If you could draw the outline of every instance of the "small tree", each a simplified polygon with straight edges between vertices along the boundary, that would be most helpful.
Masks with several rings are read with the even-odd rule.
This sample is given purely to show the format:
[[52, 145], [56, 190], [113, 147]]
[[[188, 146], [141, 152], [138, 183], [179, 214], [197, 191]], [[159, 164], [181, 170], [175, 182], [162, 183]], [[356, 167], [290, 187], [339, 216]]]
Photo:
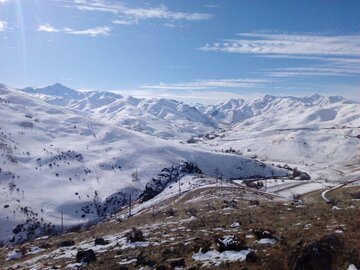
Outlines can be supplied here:
[[132, 178], [133, 183], [134, 182], [138, 182], [139, 180], [138, 174], [138, 170], [137, 170], [131, 174]]

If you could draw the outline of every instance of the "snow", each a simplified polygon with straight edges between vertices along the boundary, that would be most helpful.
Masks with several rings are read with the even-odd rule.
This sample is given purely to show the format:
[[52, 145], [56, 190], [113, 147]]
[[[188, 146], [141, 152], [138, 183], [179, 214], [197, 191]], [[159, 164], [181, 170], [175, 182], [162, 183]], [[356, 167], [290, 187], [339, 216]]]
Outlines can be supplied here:
[[350, 264], [347, 269], [348, 270], [358, 270], [358, 269], [355, 265], [351, 264]]
[[194, 253], [192, 257], [194, 260], [202, 262], [204, 266], [211, 266], [209, 265], [218, 266], [225, 262], [243, 261], [246, 259], [246, 255], [252, 250], [247, 249], [249, 250], [233, 251], [225, 251], [221, 253], [217, 251], [212, 251], [212, 250], [205, 253], [202, 253], [200, 250], [198, 253]]
[[[243, 157], [221, 153], [154, 137], [138, 132], [125, 129], [84, 113], [49, 104], [37, 97], [3, 86], [0, 90], [0, 98], [10, 102], [0, 104], [0, 161], [3, 165], [0, 174], [0, 205], [9, 205], [8, 209], [0, 206], [0, 222], [2, 226], [0, 240], [9, 240], [12, 234], [12, 229], [18, 224], [26, 221], [29, 217], [59, 226], [61, 222], [61, 212], [63, 212], [65, 226], [97, 221], [99, 208], [105, 209], [102, 215], [106, 215], [127, 203], [130, 194], [134, 200], [142, 191], [145, 185], [164, 168], [182, 161], [194, 161], [205, 174], [214, 176], [216, 171], [220, 171], [225, 178], [244, 177], [254, 174], [260, 174], [266, 176], [273, 174], [284, 175], [285, 171], [277, 168], [266, 166]], [[195, 187], [185, 181], [182, 187], [184, 191]], [[110, 196], [117, 196], [119, 204], [111, 205]], [[131, 174], [137, 170], [139, 181], [133, 182]], [[174, 102], [160, 101], [167, 106], [180, 106]], [[33, 127], [25, 127], [18, 124], [24, 121], [31, 123]], [[23, 232], [16, 235], [16, 240], [27, 238]], [[236, 169], [243, 164], [244, 170]], [[27, 212], [22, 211], [26, 206]]]
[[65, 269], [77, 269], [81, 267], [82, 266], [84, 265], [81, 263], [71, 263], [67, 265], [66, 264]]
[[14, 250], [12, 251], [7, 254], [7, 260], [14, 260], [19, 259], [23, 256], [21, 252], [19, 251], [21, 250]]
[[240, 227], [240, 223], [239, 222], [235, 222], [229, 226], [232, 228], [236, 228]]
[[[0, 223], [2, 227], [0, 240], [9, 240], [16, 225], [24, 222], [29, 218], [35, 220], [44, 219], [44, 225], [59, 227], [63, 213], [65, 226], [97, 221], [127, 203], [131, 194], [133, 201], [141, 193], [146, 185], [165, 168], [176, 164], [181, 161], [195, 162], [207, 177], [205, 181], [194, 175], [188, 175], [179, 180], [182, 193], [205, 186], [219, 186], [211, 177], [220, 175], [226, 179], [244, 179], [255, 175], [263, 177], [285, 176], [289, 171], [268, 165], [288, 165], [310, 173], [312, 182], [301, 182], [297, 180], [267, 180], [268, 192], [277, 194], [281, 197], [291, 198], [294, 194], [302, 194], [336, 185], [332, 181], [341, 182], [351, 180], [360, 173], [358, 158], [360, 141], [357, 137], [360, 124], [360, 104], [340, 97], [324, 97], [317, 95], [303, 98], [266, 96], [249, 100], [234, 99], [214, 105], [190, 105], [170, 99], [139, 99], [132, 97], [125, 97], [115, 93], [94, 91], [83, 92], [71, 89], [59, 84], [47, 87], [39, 88], [27, 88], [20, 91], [0, 84]], [[156, 198], [134, 209], [134, 213], [179, 194], [178, 183], [172, 183]], [[230, 147], [243, 155], [221, 153]], [[26, 233], [17, 233], [15, 240], [20, 241], [26, 239]], [[185, 143], [191, 136], [199, 139], [197, 143], [189, 144]], [[136, 171], [140, 181], [132, 181], [132, 175]], [[249, 158], [255, 155], [266, 164]]]
[[263, 238], [257, 241], [257, 243], [264, 245], [272, 245], [276, 243], [276, 240], [275, 239], [267, 238]]
[[[110, 92], [89, 91], [83, 92], [73, 90], [59, 84], [54, 85], [42, 88], [26, 88], [22, 91], [33, 94], [37, 97], [53, 105], [57, 105], [83, 112], [90, 113], [109, 122], [118, 126], [123, 127], [142, 132], [146, 134], [153, 135], [166, 139], [180, 138], [185, 140], [196, 134], [203, 134], [213, 130], [217, 123], [207, 116], [199, 112], [196, 108], [175, 100], [161, 99], [138, 99], [130, 96], [126, 97]], [[171, 125], [168, 124], [171, 120]]]
[[360, 168], [357, 158], [360, 148], [360, 141], [356, 138], [360, 124], [360, 104], [340, 97], [323, 97], [319, 95], [304, 98], [288, 97], [279, 97], [267, 96], [246, 101], [242, 100], [238, 102], [231, 101], [205, 107], [200, 106], [199, 110], [210, 116], [217, 110], [216, 120], [231, 125], [223, 130], [220, 136], [212, 140], [205, 140], [199, 141], [203, 146], [218, 150], [233, 148], [248, 157], [256, 154], [258, 158], [277, 164], [288, 164], [310, 173], [313, 179], [335, 181], [344, 175], [352, 173], [359, 174]]

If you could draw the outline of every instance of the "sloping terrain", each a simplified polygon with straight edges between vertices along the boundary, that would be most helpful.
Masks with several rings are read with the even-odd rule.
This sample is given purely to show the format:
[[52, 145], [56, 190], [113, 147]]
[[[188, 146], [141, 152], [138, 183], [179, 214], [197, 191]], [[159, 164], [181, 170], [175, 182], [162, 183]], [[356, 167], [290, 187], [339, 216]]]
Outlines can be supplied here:
[[233, 99], [213, 105], [203, 106], [198, 106], [199, 110], [210, 117], [219, 122], [227, 124], [235, 124], [247, 120], [248, 125], [252, 124], [254, 119], [257, 123], [261, 119], [265, 119], [272, 120], [265, 123], [260, 123], [258, 127], [267, 128], [276, 125], [277, 128], [285, 128], [290, 125], [293, 128], [298, 127], [302, 128], [306, 127], [331, 126], [340, 126], [345, 125], [360, 126], [360, 117], [358, 113], [359, 104], [354, 101], [346, 99], [340, 96], [332, 96], [326, 97], [316, 94], [311, 96], [302, 98], [288, 96], [282, 97], [267, 95], [263, 97], [246, 100], [240, 99]]
[[291, 166], [300, 168], [310, 173], [314, 179], [331, 180], [338, 180], [347, 175], [360, 175], [360, 169], [358, 157], [360, 152], [360, 104], [337, 96], [333, 97], [324, 97], [316, 95], [306, 98], [282, 97], [265, 96], [264, 98], [245, 101], [234, 100], [215, 106], [209, 106], [205, 112], [211, 116], [232, 125], [221, 132], [216, 132], [205, 137], [199, 137], [192, 140], [205, 147], [218, 150], [229, 150], [245, 156], [253, 157], [277, 164], [287, 164]]
[[117, 94], [106, 92], [80, 92], [65, 87], [59, 84], [43, 88], [27, 88], [23, 90], [43, 99], [52, 104], [59, 104], [71, 109], [75, 109], [119, 126], [167, 139], [186, 141], [190, 143], [201, 142], [196, 145], [206, 149], [221, 151], [226, 151], [230, 149], [245, 156], [261, 159], [271, 163], [300, 168], [310, 173], [313, 179], [326, 180], [341, 180], [348, 175], [360, 175], [359, 159], [360, 113], [360, 104], [339, 96], [324, 97], [317, 94], [301, 98], [288, 96], [284, 97], [267, 96], [247, 100], [239, 99], [233, 99], [213, 105], [202, 105], [198, 104], [194, 107], [173, 100], [157, 99], [148, 100], [129, 97], [125, 98]]
[[[231, 269], [307, 269], [305, 262], [330, 269], [356, 269], [359, 264], [357, 233], [359, 204], [351, 188], [341, 189], [357, 182], [360, 172], [359, 158], [360, 144], [360, 104], [340, 97], [324, 97], [317, 95], [303, 98], [267, 96], [249, 100], [231, 100], [215, 105], [198, 105], [194, 107], [177, 101], [164, 99], [139, 99], [106, 92], [81, 92], [57, 84], [44, 88], [27, 88], [20, 91], [0, 84], [0, 242], [11, 246], [0, 249], [0, 266], [6, 269], [124, 269], [184, 269], [188, 268]], [[311, 254], [313, 247], [323, 252], [321, 256]], [[321, 195], [322, 191], [335, 186], [326, 193], [327, 201]], [[315, 262], [310, 259], [315, 256], [320, 259]], [[35, 240], [39, 235], [49, 235]]]
[[267, 269], [271, 270], [284, 269], [357, 269], [360, 265], [358, 229], [359, 219], [359, 203], [343, 196], [333, 195], [342, 200], [341, 208], [323, 202], [309, 203], [293, 202], [266, 195], [247, 188], [226, 184], [222, 188], [212, 179], [203, 179], [187, 178], [182, 183], [200, 184], [180, 195], [176, 193], [172, 195], [167, 191], [151, 200], [145, 208], [135, 204], [132, 217], [128, 217], [129, 209], [124, 209], [109, 219], [87, 230], [74, 232], [57, 237], [41, 238], [24, 245], [0, 249], [0, 259], [5, 269], [134, 269], [200, 269]]
[[0, 85], [0, 196], [1, 206], [0, 210], [1, 240], [21, 241], [43, 232], [57, 232], [62, 221], [67, 226], [88, 222], [97, 221], [127, 203], [131, 194], [134, 200], [144, 189], [146, 184], [161, 173], [163, 169], [175, 166], [180, 162], [193, 162], [204, 175], [220, 175], [226, 179], [234, 178], [283, 176], [288, 173], [284, 170], [232, 154], [218, 153], [200, 149], [194, 145], [186, 145], [161, 139], [119, 127], [81, 113], [50, 104], [22, 92]]

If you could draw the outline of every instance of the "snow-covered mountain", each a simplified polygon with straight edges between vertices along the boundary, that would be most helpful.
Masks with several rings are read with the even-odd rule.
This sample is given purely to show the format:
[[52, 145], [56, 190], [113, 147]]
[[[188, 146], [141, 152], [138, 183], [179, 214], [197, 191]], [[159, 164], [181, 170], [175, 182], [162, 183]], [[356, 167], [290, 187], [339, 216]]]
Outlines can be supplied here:
[[232, 100], [215, 105], [201, 108], [203, 112], [220, 122], [228, 124], [228, 129], [217, 135], [213, 135], [213, 141], [199, 139], [205, 146], [215, 149], [232, 149], [246, 155], [251, 156], [277, 163], [287, 163], [310, 172], [315, 179], [335, 180], [350, 174], [360, 174], [359, 156], [360, 150], [360, 104], [339, 96], [325, 97], [316, 94], [312, 96], [303, 98], [266, 96], [249, 100]]
[[[172, 100], [162, 99], [139, 99], [106, 92], [79, 92], [56, 84], [45, 88], [27, 88], [23, 90], [54, 104], [61, 105], [69, 109], [85, 113], [122, 127], [167, 139], [186, 141], [192, 137], [205, 138], [202, 147], [218, 150], [233, 148], [249, 156], [254, 156], [274, 162], [287, 163], [292, 163], [296, 166], [305, 166], [306, 170], [314, 171], [314, 177], [324, 179], [335, 179], [352, 172], [357, 172], [357, 155], [359, 151], [359, 141], [357, 137], [360, 133], [360, 103], [339, 96], [323, 96], [316, 94], [306, 97], [294, 97], [290, 96], [280, 97], [268, 95], [262, 97], [245, 100], [241, 99], [232, 99], [212, 105], [200, 105], [192, 106]], [[314, 165], [310, 168], [305, 165], [317, 164], [315, 170]], [[217, 128], [222, 128], [221, 133]], [[207, 141], [212, 138], [217, 140]]]
[[347, 125], [360, 126], [359, 103], [344, 98], [340, 96], [322, 96], [317, 94], [301, 98], [288, 96], [282, 97], [267, 95], [263, 97], [246, 100], [242, 99], [232, 99], [212, 105], [200, 105], [192, 106], [178, 101], [167, 99], [140, 99], [129, 96], [125, 97], [121, 95], [104, 91], [90, 91], [86, 92], [74, 90], [59, 84], [41, 88], [26, 88], [21, 90], [41, 98], [50, 104], [62, 106], [91, 114], [95, 117], [109, 121], [113, 124], [133, 130], [167, 139], [175, 139], [186, 140], [192, 136], [205, 134], [213, 131], [217, 128], [224, 128], [239, 123], [255, 126], [257, 122], [261, 129], [275, 127], [279, 128], [312, 127], [327, 127]]
[[[293, 126], [298, 125], [302, 126], [322, 122], [326, 122], [326, 124], [340, 125], [343, 123], [349, 123], [349, 120], [355, 120], [359, 123], [360, 114], [350, 112], [359, 107], [359, 103], [344, 98], [340, 96], [332, 96], [326, 97], [316, 94], [308, 97], [300, 98], [288, 96], [284, 97], [279, 97], [268, 95], [263, 97], [246, 100], [240, 99], [233, 99], [213, 105], [198, 107], [200, 111], [212, 118], [219, 123], [230, 124], [235, 124], [245, 120], [257, 116], [272, 119], [276, 117], [278, 123], [288, 126], [289, 124]], [[290, 118], [294, 121], [286, 121]]]
[[[205, 175], [221, 175], [225, 178], [240, 178], [254, 176], [286, 176], [286, 171], [238, 155], [228, 154], [199, 148], [197, 145], [183, 144], [175, 141], [165, 140], [127, 129], [112, 124], [99, 118], [97, 114], [86, 114], [82, 111], [72, 110], [48, 103], [33, 95], [0, 85], [0, 219], [1, 228], [0, 240], [8, 240], [10, 236], [15, 235], [14, 241], [25, 237], [23, 231], [35, 235], [40, 230], [52, 230], [54, 225], [58, 226], [61, 221], [61, 213], [63, 213], [65, 226], [96, 220], [101, 216], [110, 213], [127, 202], [130, 194], [135, 198], [144, 190], [146, 184], [153, 179], [162, 178], [164, 168], [174, 167], [179, 162], [194, 162]], [[150, 104], [146, 109], [147, 112], [160, 111], [154, 104], [162, 104], [162, 113], [157, 116], [168, 123], [174, 121], [165, 115], [171, 115], [172, 110], [179, 113], [178, 105], [188, 114], [187, 106], [180, 103], [165, 101], [158, 101], [153, 104], [145, 100], [140, 107]], [[70, 90], [67, 95], [73, 101], [74, 93]], [[48, 88], [44, 93], [36, 94], [50, 96]], [[169, 107], [167, 112], [163, 107]], [[194, 117], [198, 114], [195, 109]]]
[[91, 113], [97, 117], [109, 121], [113, 124], [133, 130], [139, 131], [146, 134], [153, 135], [166, 139], [187, 139], [195, 134], [203, 134], [213, 130], [216, 126], [216, 122], [204, 114], [199, 112], [195, 107], [174, 100], [166, 99], [140, 99], [132, 97], [124, 97], [118, 94], [102, 91], [90, 91], [84, 92], [73, 90], [59, 84], [54, 85], [42, 88], [26, 88], [21, 90], [30, 93], [54, 105], [58, 105], [88, 113]]

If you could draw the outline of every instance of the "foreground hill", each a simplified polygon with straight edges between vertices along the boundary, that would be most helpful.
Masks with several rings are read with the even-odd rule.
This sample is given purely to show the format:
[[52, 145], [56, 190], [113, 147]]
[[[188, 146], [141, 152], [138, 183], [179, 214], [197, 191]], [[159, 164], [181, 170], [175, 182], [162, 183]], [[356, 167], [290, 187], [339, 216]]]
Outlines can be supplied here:
[[[284, 170], [266, 165], [237, 155], [218, 153], [200, 149], [194, 145], [186, 145], [157, 138], [109, 124], [77, 110], [71, 110], [47, 103], [29, 94], [0, 85], [0, 222], [1, 226], [0, 240], [7, 240], [20, 241], [46, 231], [59, 230], [62, 212], [65, 226], [96, 221], [111, 213], [128, 202], [130, 194], [134, 200], [142, 193], [147, 183], [154, 178], [159, 179], [159, 191], [169, 180], [178, 180], [184, 173], [200, 172], [206, 175], [221, 175], [224, 179], [237, 178], [280, 176], [287, 175]], [[177, 169], [180, 161], [195, 165], [196, 171]], [[168, 180], [164, 175], [164, 170], [177, 172], [176, 177], [168, 174]]]
[[[7, 269], [95, 269], [99, 270], [128, 269], [245, 269], [253, 270], [262, 269], [274, 270], [283, 269], [349, 270], [358, 269], [360, 265], [358, 227], [360, 203], [352, 200], [348, 193], [360, 189], [356, 186], [330, 193], [339, 204], [335, 206], [316, 199], [320, 194], [316, 193], [303, 198], [305, 202], [288, 201], [242, 187], [227, 184], [221, 188], [214, 183], [211, 187], [208, 183], [183, 194], [170, 197], [162, 196], [161, 200], [154, 199], [149, 201], [149, 205], [128, 218], [128, 209], [124, 209], [109, 219], [87, 230], [81, 230], [57, 237], [41, 238], [23, 245], [0, 249], [0, 260]], [[204, 183], [212, 179], [201, 178]], [[185, 182], [192, 181], [188, 178]]]

